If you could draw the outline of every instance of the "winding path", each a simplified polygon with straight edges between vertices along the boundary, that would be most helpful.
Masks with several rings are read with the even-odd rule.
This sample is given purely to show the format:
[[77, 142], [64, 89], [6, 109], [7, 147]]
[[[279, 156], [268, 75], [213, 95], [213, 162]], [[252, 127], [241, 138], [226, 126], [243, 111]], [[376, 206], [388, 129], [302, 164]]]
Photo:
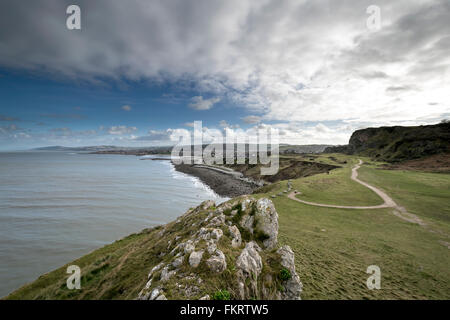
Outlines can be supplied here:
[[365, 182], [358, 179], [358, 170], [363, 162], [359, 159], [359, 163], [352, 168], [351, 179], [359, 183], [375, 192], [379, 197], [383, 199], [384, 203], [379, 205], [373, 206], [345, 206], [324, 204], [316, 203], [303, 200], [297, 198], [296, 195], [301, 194], [295, 191], [290, 193], [288, 196], [290, 199], [309, 205], [332, 208], [347, 209], [371, 209], [390, 208], [394, 208], [393, 213], [397, 216], [403, 219], [412, 223], [416, 223], [420, 225], [424, 226], [425, 224], [420, 218], [413, 214], [407, 212], [406, 209], [396, 204], [394, 200], [381, 190]]

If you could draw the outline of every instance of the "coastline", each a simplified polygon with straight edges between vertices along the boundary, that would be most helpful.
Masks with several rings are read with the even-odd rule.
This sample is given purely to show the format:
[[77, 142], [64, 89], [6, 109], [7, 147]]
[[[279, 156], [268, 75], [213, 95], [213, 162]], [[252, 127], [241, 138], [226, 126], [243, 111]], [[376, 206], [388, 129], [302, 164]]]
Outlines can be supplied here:
[[217, 194], [222, 197], [230, 197], [230, 198], [253, 193], [259, 186], [253, 183], [244, 181], [230, 174], [223, 173], [219, 171], [206, 168], [207, 167], [201, 167], [183, 164], [177, 165], [173, 164], [175, 170], [198, 178], [209, 187]]
[[[2, 165], [8, 173], [1, 176], [4, 180], [2, 195], [4, 206], [0, 212], [2, 223], [0, 242], [4, 242], [2, 256], [3, 266], [15, 271], [9, 279], [5, 273], [0, 278], [0, 298], [60, 266], [122, 238], [140, 231], [143, 227], [151, 227], [170, 223], [186, 212], [189, 208], [198, 206], [203, 201], [210, 200], [221, 203], [227, 200], [220, 197], [205, 183], [196, 177], [179, 173], [174, 176], [175, 169], [169, 161], [143, 161], [131, 156], [119, 157], [115, 155], [92, 155], [88, 153], [79, 153], [52, 151], [37, 151], [33, 154], [10, 152], [2, 157]], [[32, 192], [35, 187], [33, 178], [39, 183], [48, 182], [50, 192]], [[24, 250], [22, 243], [21, 233], [15, 232], [12, 224], [30, 237], [31, 241]], [[30, 223], [28, 219], [20, 219], [17, 223], [15, 217], [32, 216], [32, 222], [38, 223], [41, 232], [36, 233], [36, 224]], [[28, 175], [15, 164], [19, 162], [34, 171], [33, 175]], [[7, 183], [13, 183], [17, 186], [24, 186], [12, 192], [6, 188]], [[74, 177], [71, 184], [66, 184], [66, 177]], [[34, 266], [32, 261], [39, 261], [39, 267]], [[132, 197], [124, 193], [124, 185]], [[41, 248], [52, 248], [51, 252]], [[35, 253], [43, 250], [38, 257]], [[21, 202], [12, 202], [15, 198]], [[54, 193], [59, 194], [56, 200]], [[44, 174], [52, 171], [52, 175]], [[51, 201], [58, 201], [55, 205]], [[104, 181], [109, 181], [107, 186]]]

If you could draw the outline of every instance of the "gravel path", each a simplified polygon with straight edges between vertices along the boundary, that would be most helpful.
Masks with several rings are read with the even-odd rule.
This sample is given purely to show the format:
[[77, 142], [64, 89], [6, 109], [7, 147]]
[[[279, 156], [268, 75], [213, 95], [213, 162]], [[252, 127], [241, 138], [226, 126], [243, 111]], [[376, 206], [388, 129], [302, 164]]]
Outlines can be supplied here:
[[371, 209], [390, 208], [394, 208], [393, 213], [404, 220], [424, 226], [426, 225], [420, 218], [413, 214], [407, 212], [406, 209], [396, 204], [394, 200], [381, 190], [365, 182], [358, 179], [358, 170], [363, 162], [359, 159], [359, 163], [355, 166], [352, 169], [351, 179], [359, 183], [375, 192], [379, 196], [383, 199], [384, 203], [380, 205], [372, 206], [344, 206], [323, 204], [306, 201], [297, 198], [296, 195], [301, 193], [294, 192], [289, 194], [288, 198], [305, 204], [322, 207], [336, 208], [347, 209]]

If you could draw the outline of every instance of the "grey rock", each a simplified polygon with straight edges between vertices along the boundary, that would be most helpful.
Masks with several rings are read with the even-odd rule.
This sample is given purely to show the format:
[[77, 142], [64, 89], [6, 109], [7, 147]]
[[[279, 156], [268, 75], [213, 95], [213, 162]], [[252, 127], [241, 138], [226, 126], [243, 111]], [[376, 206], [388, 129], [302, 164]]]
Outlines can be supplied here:
[[223, 225], [225, 222], [225, 216], [224, 214], [220, 214], [212, 219], [208, 225], [208, 226], [212, 226], [211, 227]]
[[214, 255], [209, 258], [206, 262], [206, 263], [211, 270], [212, 271], [217, 273], [221, 273], [226, 269], [227, 265], [225, 256], [221, 250], [217, 249], [214, 254]]
[[214, 201], [210, 200], [207, 200], [203, 202], [200, 205], [200, 209], [205, 210], [216, 205]]
[[239, 229], [235, 226], [234, 225], [229, 227], [229, 231], [231, 235], [232, 239], [231, 243], [232, 247], [237, 248], [235, 247], [240, 247], [242, 243], [242, 240], [241, 235]]
[[281, 261], [281, 265], [287, 269], [291, 274], [291, 278], [283, 283], [285, 290], [282, 294], [282, 298], [286, 300], [301, 300], [300, 295], [302, 291], [302, 284], [298, 275], [295, 270], [295, 258], [293, 252], [289, 246], [283, 246], [276, 251], [280, 255]]
[[204, 251], [202, 250], [200, 251], [194, 251], [190, 254], [189, 259], [189, 263], [191, 267], [196, 268], [200, 264]]
[[149, 289], [150, 288], [152, 283], [152, 279], [151, 279], [146, 283], [145, 288], [145, 289]]
[[149, 300], [155, 300], [158, 296], [160, 294], [160, 290], [157, 288], [155, 288], [151, 293]]
[[245, 247], [239, 256], [236, 261], [236, 267], [242, 270], [244, 274], [251, 275], [253, 274], [257, 276], [261, 273], [263, 265], [262, 264], [262, 259], [258, 252], [262, 250], [255, 242], [251, 241], [251, 242], [247, 243]]
[[175, 270], [169, 271], [168, 265], [162, 269], [160, 281], [165, 282], [169, 280], [172, 276], [176, 274], [176, 272]]
[[202, 227], [202, 229], [201, 227], [198, 233], [198, 237], [199, 239], [208, 240], [211, 238], [211, 234], [207, 228]]
[[188, 254], [194, 251], [195, 249], [195, 247], [192, 241], [193, 240], [189, 240], [185, 243], [184, 248], [184, 253], [187, 254]]
[[224, 232], [220, 229], [213, 229], [211, 232], [211, 238], [217, 240], [217, 241], [222, 237], [223, 233]]
[[172, 265], [176, 268], [180, 266], [180, 264], [181, 266], [184, 260], [184, 256], [181, 256], [177, 258], [172, 262]]
[[256, 206], [257, 210], [256, 211], [255, 218], [257, 222], [256, 225], [255, 230], [264, 234], [268, 237], [263, 243], [264, 247], [268, 249], [272, 249], [276, 248], [277, 244], [278, 228], [278, 215], [272, 202], [272, 201], [266, 198], [258, 199]]
[[240, 223], [241, 227], [247, 230], [252, 234], [253, 234], [253, 228], [254, 220], [254, 216], [250, 215], [244, 215]]
[[[263, 266], [262, 259], [258, 252], [262, 249], [253, 241], [248, 243], [239, 256], [236, 261], [237, 273], [239, 287], [239, 291], [240, 299], [248, 299], [253, 296], [256, 296], [258, 291], [258, 278], [261, 273]], [[246, 286], [242, 286], [245, 282]]]
[[241, 202], [241, 205], [242, 211], [246, 211], [249, 206], [249, 205], [252, 201], [251, 199], [247, 198]]
[[215, 244], [214, 240], [208, 240], [207, 245], [207, 250], [209, 254], [213, 254], [216, 251], [217, 247], [216, 242]]
[[154, 267], [152, 269], [149, 273], [148, 275], [148, 279], [149, 279], [153, 276], [154, 272], [158, 271], [159, 270], [163, 267], [164, 263], [160, 262], [162, 263], [160, 263]]

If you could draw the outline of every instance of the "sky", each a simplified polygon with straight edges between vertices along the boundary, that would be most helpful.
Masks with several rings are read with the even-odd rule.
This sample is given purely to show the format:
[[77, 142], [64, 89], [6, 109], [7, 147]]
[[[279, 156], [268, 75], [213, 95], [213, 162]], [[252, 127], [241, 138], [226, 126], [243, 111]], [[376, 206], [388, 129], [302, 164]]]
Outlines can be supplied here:
[[[1, 0], [0, 5], [0, 150], [15, 150], [52, 145], [76, 146], [99, 145], [144, 146], [173, 144], [173, 134], [192, 130], [193, 121], [202, 121], [204, 133], [226, 130], [249, 132], [259, 128], [275, 128], [279, 130], [280, 142], [294, 144], [346, 144], [353, 131], [366, 127], [434, 124], [450, 117], [450, 0], [347, 1], [343, 0], [226, 0], [167, 0], [163, 1], [135, 0], [41, 0], [33, 1]], [[66, 8], [73, 3], [81, 8], [81, 30], [68, 30]], [[380, 9], [379, 23], [375, 29], [367, 23], [373, 12], [366, 11], [373, 4]]]

